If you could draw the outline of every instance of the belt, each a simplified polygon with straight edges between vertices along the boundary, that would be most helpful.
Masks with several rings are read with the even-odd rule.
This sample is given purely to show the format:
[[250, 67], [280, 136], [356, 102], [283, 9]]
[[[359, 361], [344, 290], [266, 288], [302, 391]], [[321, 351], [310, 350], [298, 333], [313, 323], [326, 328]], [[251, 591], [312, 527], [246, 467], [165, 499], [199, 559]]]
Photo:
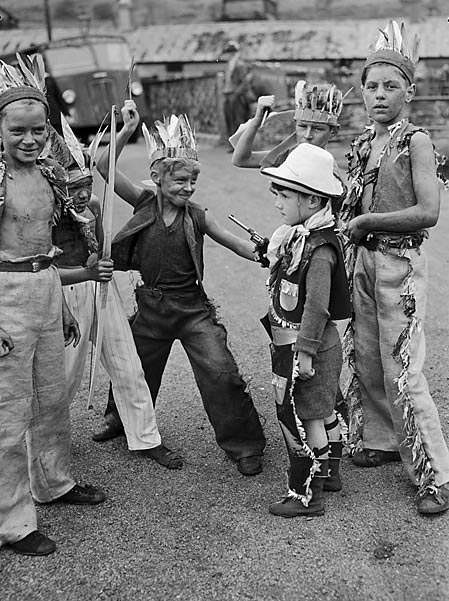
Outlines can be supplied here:
[[424, 235], [421, 232], [416, 234], [407, 234], [397, 237], [392, 237], [380, 235], [369, 235], [361, 240], [359, 244], [371, 251], [387, 252], [390, 248], [397, 249], [415, 249], [420, 247], [424, 239]]
[[0, 272], [30, 272], [35, 273], [48, 268], [53, 264], [53, 259], [43, 259], [43, 260], [20, 262], [0, 262]]

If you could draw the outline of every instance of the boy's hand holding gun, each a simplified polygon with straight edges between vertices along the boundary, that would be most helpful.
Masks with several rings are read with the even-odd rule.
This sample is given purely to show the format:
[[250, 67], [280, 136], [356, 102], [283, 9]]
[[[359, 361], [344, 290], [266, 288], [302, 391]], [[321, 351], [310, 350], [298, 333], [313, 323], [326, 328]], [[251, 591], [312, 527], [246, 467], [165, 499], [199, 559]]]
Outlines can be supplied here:
[[232, 214], [227, 217], [237, 225], [246, 231], [250, 236], [250, 240], [255, 243], [255, 248], [254, 252], [255, 256], [255, 260], [261, 264], [261, 267], [269, 267], [269, 262], [266, 256], [267, 251], [269, 242], [269, 239], [260, 235], [253, 229], [245, 225], [237, 219]]

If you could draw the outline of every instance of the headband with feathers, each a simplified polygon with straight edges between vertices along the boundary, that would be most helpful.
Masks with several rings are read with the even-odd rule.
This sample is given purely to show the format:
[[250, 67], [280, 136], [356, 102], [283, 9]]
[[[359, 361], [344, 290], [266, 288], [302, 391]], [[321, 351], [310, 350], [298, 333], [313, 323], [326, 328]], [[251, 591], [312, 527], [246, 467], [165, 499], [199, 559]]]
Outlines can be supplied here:
[[45, 94], [46, 90], [45, 85], [45, 68], [43, 59], [40, 54], [36, 54], [23, 57], [17, 53], [16, 56], [18, 62], [15, 67], [0, 60], [0, 110], [12, 102], [26, 98], [30, 98], [38, 100], [44, 104], [49, 111], [47, 100]]
[[190, 126], [187, 116], [182, 114], [178, 116], [172, 114], [169, 119], [165, 118], [163, 122], [156, 121], [150, 132], [144, 122], [142, 125], [142, 130], [146, 145], [147, 153], [150, 160], [150, 165], [159, 159], [166, 158], [185, 158], [194, 160], [198, 160], [197, 146], [194, 134]]
[[395, 20], [390, 20], [384, 30], [379, 30], [378, 39], [371, 48], [362, 72], [362, 81], [364, 81], [367, 68], [373, 64], [382, 63], [390, 64], [400, 69], [410, 83], [413, 83], [415, 66], [419, 59], [419, 48], [420, 40], [416, 33], [411, 41], [407, 35], [404, 23], [398, 24]]
[[342, 93], [334, 84], [324, 83], [310, 84], [303, 80], [299, 80], [295, 87], [295, 119], [300, 120], [324, 123], [332, 126], [336, 126], [342, 110], [344, 97]]

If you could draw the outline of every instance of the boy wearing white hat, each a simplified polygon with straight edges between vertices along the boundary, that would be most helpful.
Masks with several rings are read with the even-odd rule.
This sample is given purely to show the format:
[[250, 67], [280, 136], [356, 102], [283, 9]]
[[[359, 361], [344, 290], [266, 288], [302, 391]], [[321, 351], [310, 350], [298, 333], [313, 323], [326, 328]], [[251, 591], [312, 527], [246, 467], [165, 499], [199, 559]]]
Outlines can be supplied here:
[[341, 344], [334, 320], [349, 318], [351, 310], [343, 257], [338, 239], [334, 229], [335, 220], [331, 208], [331, 199], [341, 195], [342, 185], [333, 172], [333, 156], [325, 150], [305, 142], [295, 148], [280, 166], [263, 168], [261, 172], [271, 180], [271, 190], [276, 196], [275, 206], [279, 211], [285, 224], [274, 233], [270, 247], [269, 311], [267, 316], [272, 338], [271, 352], [277, 415], [289, 456], [288, 493], [284, 499], [270, 505], [269, 512], [284, 517], [324, 515], [323, 487], [329, 470], [329, 448], [324, 419], [333, 413], [342, 363]]

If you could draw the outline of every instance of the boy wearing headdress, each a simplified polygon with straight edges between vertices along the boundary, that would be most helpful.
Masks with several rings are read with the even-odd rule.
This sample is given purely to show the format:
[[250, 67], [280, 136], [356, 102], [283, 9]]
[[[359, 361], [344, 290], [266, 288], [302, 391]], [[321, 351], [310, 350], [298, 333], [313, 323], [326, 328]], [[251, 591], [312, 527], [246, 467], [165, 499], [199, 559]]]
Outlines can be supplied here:
[[[113, 242], [113, 256], [116, 269], [136, 269], [141, 272], [144, 285], [136, 289], [138, 312], [132, 326], [135, 341], [152, 397], [155, 401], [173, 342], [178, 338], [187, 353], [209, 419], [214, 429], [217, 442], [245, 476], [261, 473], [265, 437], [254, 405], [227, 344], [227, 331], [217, 318], [216, 311], [203, 289], [203, 241], [206, 234], [219, 243], [253, 262], [255, 257], [253, 243], [241, 239], [219, 226], [210, 213], [191, 200], [200, 170], [194, 138], [186, 119], [172, 116], [168, 127], [158, 121], [153, 136], [143, 127], [150, 161], [150, 175], [156, 186], [156, 194], [133, 183], [122, 172], [116, 171], [115, 192], [134, 207], [134, 216], [117, 235]], [[122, 110], [124, 125], [117, 137], [117, 157], [140, 122], [133, 102], [127, 100]], [[106, 156], [102, 155], [96, 167], [104, 178], [107, 172]]]
[[280, 212], [285, 225], [280, 227], [272, 237], [269, 286], [270, 301], [267, 319], [270, 331], [273, 375], [277, 415], [289, 456], [288, 493], [284, 500], [271, 504], [269, 512], [286, 518], [324, 515], [323, 492], [329, 469], [329, 446], [325, 421], [333, 412], [342, 363], [342, 353], [339, 335], [334, 320], [348, 319], [351, 310], [343, 256], [340, 243], [335, 231], [335, 222], [330, 199], [342, 195], [342, 185], [333, 172], [333, 156], [325, 150], [305, 142], [293, 150], [279, 167], [267, 167], [260, 171], [271, 180], [270, 190], [276, 195], [275, 206]]
[[415, 94], [414, 67], [417, 60], [417, 36], [410, 46], [403, 26], [390, 22], [366, 60], [362, 73], [362, 92], [367, 111], [373, 123], [366, 132], [353, 142], [349, 163], [350, 188], [342, 213], [348, 235], [354, 246], [352, 277], [354, 313], [353, 327], [356, 376], [349, 389], [348, 398], [352, 417], [350, 423], [355, 464], [361, 467], [375, 467], [391, 461], [402, 461], [411, 479], [419, 488], [418, 511], [423, 514], [439, 513], [449, 509], [449, 453], [442, 433], [438, 414], [422, 372], [425, 356], [425, 346], [423, 325], [427, 285], [426, 256], [421, 244], [428, 235], [427, 229], [437, 223], [439, 212], [439, 191], [434, 150], [428, 133], [410, 122], [407, 109]]
[[[324, 148], [337, 133], [339, 128], [338, 120], [343, 106], [343, 96], [341, 92], [334, 84], [324, 83], [310, 83], [300, 79], [295, 86], [295, 109], [277, 113], [272, 111], [275, 101], [275, 95], [262, 96], [258, 98], [256, 112], [253, 118], [241, 125], [240, 130], [230, 137], [230, 141], [234, 148], [232, 159], [233, 164], [238, 167], [254, 168], [278, 166], [284, 162], [290, 152], [300, 144], [306, 142]], [[267, 120], [294, 120], [296, 131], [271, 150], [254, 151], [253, 147], [255, 138], [263, 123]]]
[[[68, 177], [67, 187], [68, 193], [79, 216], [88, 222], [80, 228], [70, 217], [63, 217], [53, 229], [53, 241], [63, 252], [57, 263], [69, 308], [78, 321], [82, 335], [80, 343], [75, 349], [66, 349], [65, 358], [68, 400], [72, 402], [82, 380], [92, 334], [96, 329], [95, 296], [95, 282], [109, 282], [104, 331], [100, 359], [111, 380], [119, 417], [113, 419], [123, 427], [127, 438], [128, 448], [132, 451], [138, 451], [170, 469], [181, 469], [182, 459], [162, 444], [151, 397], [133, 339], [131, 330], [113, 273], [113, 262], [100, 258], [100, 247], [103, 236], [101, 225], [101, 209], [97, 198], [92, 193], [94, 156], [86, 156], [64, 117], [61, 115], [63, 136], [54, 147], [54, 157], [61, 155], [58, 151], [61, 145], [65, 151]], [[89, 236], [83, 234], [87, 226]]]
[[91, 487], [77, 485], [70, 474], [70, 429], [69, 406], [66, 399], [63, 357], [64, 345], [79, 342], [79, 329], [64, 302], [59, 274], [53, 262], [58, 252], [51, 241], [51, 226], [64, 210], [69, 210], [63, 190], [65, 174], [55, 162], [39, 159], [47, 138], [48, 105], [44, 94], [10, 66], [2, 65], [0, 81], [0, 132], [2, 143], [0, 166], [0, 422], [0, 545], [8, 545], [17, 553], [28, 555], [47, 555], [55, 550], [56, 544], [37, 530], [37, 521], [33, 498], [40, 503], [58, 502], [80, 504], [96, 504], [105, 500], [105, 494]]

